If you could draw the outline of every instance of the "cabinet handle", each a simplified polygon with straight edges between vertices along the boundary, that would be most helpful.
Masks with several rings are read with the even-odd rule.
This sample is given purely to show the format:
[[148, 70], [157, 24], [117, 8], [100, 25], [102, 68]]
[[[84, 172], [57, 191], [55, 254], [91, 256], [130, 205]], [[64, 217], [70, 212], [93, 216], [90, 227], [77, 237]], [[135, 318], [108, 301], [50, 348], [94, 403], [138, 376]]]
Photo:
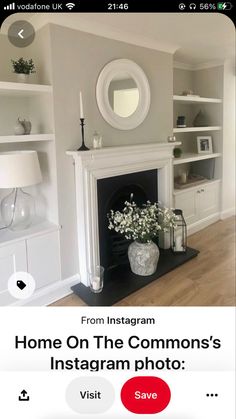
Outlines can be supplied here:
[[202, 192], [199, 190], [197, 190], [197, 193], [200, 194]]
[[201, 191], [202, 192], [206, 191], [202, 188]]

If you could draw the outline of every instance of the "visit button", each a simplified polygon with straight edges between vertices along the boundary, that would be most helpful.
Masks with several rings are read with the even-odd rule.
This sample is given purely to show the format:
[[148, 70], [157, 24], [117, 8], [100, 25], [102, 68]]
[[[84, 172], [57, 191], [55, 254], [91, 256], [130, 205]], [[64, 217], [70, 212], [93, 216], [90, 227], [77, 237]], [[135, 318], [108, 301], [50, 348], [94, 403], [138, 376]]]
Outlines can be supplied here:
[[168, 405], [170, 401], [171, 395], [170, 389], [166, 382], [161, 379], [157, 377], [145, 376], [140, 376], [129, 379], [123, 386], [121, 392], [121, 398], [122, 402], [126, 409], [133, 413], [138, 414], [155, 414], [160, 412], [164, 410]]

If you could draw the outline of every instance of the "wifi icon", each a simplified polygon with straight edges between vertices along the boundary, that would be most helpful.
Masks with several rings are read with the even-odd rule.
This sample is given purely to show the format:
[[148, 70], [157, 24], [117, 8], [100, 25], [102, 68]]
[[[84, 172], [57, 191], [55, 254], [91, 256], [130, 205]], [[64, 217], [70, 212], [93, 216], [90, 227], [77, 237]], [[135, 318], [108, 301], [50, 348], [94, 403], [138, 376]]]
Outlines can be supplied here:
[[73, 3], [67, 3], [66, 6], [69, 10], [72, 10], [75, 6], [75, 4]]

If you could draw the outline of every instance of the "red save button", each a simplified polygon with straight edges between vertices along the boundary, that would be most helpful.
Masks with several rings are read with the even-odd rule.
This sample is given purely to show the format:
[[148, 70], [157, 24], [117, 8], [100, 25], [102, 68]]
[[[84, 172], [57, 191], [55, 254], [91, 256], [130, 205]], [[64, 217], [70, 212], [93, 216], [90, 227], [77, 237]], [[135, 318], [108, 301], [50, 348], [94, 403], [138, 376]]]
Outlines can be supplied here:
[[171, 395], [170, 389], [166, 382], [161, 379], [157, 377], [145, 376], [140, 376], [129, 379], [123, 386], [121, 392], [121, 398], [122, 402], [126, 409], [133, 413], [140, 414], [153, 414], [158, 413], [162, 411], [166, 408], [170, 401]]

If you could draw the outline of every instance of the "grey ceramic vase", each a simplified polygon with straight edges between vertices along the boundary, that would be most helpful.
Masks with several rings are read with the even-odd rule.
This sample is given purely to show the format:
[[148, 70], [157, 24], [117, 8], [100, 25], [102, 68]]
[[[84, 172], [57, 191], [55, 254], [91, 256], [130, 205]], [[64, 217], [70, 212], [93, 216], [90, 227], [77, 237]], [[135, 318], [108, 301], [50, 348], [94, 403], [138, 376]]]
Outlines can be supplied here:
[[133, 241], [129, 246], [128, 251], [128, 256], [132, 272], [138, 275], [143, 276], [147, 276], [152, 275], [156, 271], [159, 258], [159, 250], [157, 245], [153, 242], [145, 243], [141, 243], [137, 241]]

